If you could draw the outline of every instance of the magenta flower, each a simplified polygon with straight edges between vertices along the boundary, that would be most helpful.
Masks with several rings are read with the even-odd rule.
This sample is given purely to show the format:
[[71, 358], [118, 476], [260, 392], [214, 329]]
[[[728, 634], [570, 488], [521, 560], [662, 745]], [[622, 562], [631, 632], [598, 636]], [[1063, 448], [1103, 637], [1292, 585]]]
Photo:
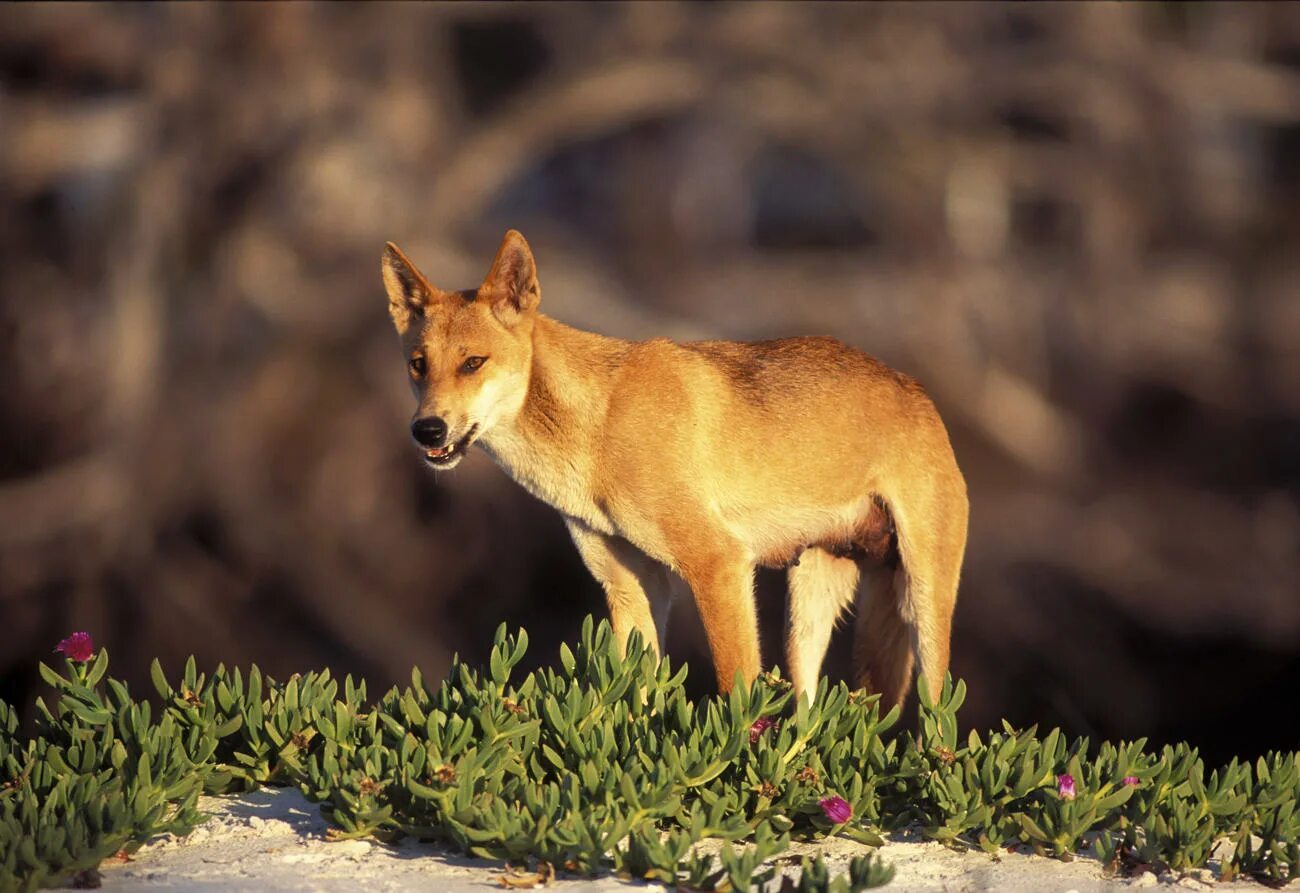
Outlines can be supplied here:
[[1135, 776], [1126, 776], [1122, 781], [1123, 786], [1130, 786], [1134, 787], [1139, 785], [1139, 779]]
[[848, 822], [852, 817], [852, 809], [849, 803], [839, 796], [832, 796], [819, 801], [820, 806], [827, 819], [837, 824]]
[[74, 661], [83, 662], [90, 660], [94, 653], [94, 644], [89, 632], [75, 632], [68, 637], [60, 641], [54, 651], [62, 653], [68, 658]]
[[760, 717], [752, 724], [749, 735], [751, 745], [756, 745], [764, 732], [776, 724], [772, 719], [765, 717]]
[[1072, 800], [1076, 797], [1075, 782], [1072, 776], [1068, 774], [1063, 774], [1058, 776], [1058, 792], [1062, 799]]

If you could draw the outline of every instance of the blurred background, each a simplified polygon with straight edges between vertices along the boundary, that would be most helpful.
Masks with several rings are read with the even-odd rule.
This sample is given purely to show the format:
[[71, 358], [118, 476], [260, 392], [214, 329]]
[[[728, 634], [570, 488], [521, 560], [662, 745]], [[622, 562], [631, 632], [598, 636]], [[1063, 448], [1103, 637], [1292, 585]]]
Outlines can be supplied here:
[[[276, 676], [320, 666], [365, 674], [376, 692], [419, 666], [438, 679], [456, 652], [480, 660], [498, 622], [528, 628], [537, 665], [604, 604], [553, 511], [529, 497], [480, 453], [435, 481], [406, 433], [413, 406], [378, 272], [383, 241], [396, 240], [439, 286], [476, 286], [508, 226], [523, 230], [537, 254], [545, 312], [574, 325], [624, 337], [737, 338], [830, 333], [922, 379], [945, 417], [969, 485], [974, 513], [955, 631], [953, 670], [970, 684], [966, 723], [1060, 724], [1074, 734], [1193, 740], [1212, 758], [1300, 746], [1300, 8], [1250, 4], [656, 5], [5, 5], [0, 29], [0, 698], [25, 704], [40, 690], [35, 666], [68, 631], [85, 629], [112, 651], [115, 670], [146, 692], [148, 661], [258, 664]], [[690, 662], [696, 691], [712, 686], [699, 620], [683, 605], [672, 622], [669, 655]], [[779, 659], [785, 581], [766, 572], [758, 579], [768, 661]], [[848, 629], [835, 640], [827, 671], [847, 673]]]

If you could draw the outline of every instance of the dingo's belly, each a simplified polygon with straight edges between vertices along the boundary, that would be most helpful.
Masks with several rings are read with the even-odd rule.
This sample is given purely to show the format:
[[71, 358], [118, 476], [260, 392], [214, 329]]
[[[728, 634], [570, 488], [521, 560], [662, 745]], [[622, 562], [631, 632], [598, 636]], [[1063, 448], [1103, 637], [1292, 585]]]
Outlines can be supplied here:
[[868, 495], [851, 503], [826, 507], [804, 506], [777, 506], [724, 517], [727, 529], [752, 552], [758, 565], [773, 568], [784, 568], [796, 563], [801, 552], [810, 548], [820, 548], [838, 556], [883, 563], [896, 556], [896, 539], [892, 517], [886, 505], [876, 496]]

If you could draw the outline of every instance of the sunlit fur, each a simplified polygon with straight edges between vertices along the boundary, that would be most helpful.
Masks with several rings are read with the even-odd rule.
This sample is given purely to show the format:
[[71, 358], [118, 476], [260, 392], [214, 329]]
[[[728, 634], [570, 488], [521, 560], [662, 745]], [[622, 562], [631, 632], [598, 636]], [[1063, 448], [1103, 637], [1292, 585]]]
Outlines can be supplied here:
[[[451, 442], [476, 429], [475, 439], [519, 484], [560, 511], [586, 564], [605, 590], [614, 628], [622, 637], [639, 628], [647, 642], [659, 645], [674, 592], [687, 587], [694, 596], [708, 636], [720, 689], [729, 690], [737, 673], [748, 681], [761, 669], [752, 581], [756, 566], [790, 567], [791, 609], [786, 659], [799, 692], [814, 690], [832, 626], [857, 595], [855, 680], [895, 704], [907, 696], [914, 656], [936, 693], [948, 667], [951, 621], [966, 538], [968, 509], [965, 484], [935, 407], [915, 381], [830, 338], [795, 338], [761, 343], [626, 341], [573, 329], [536, 312], [541, 293], [533, 257], [522, 235], [511, 230], [478, 292], [447, 292], [434, 287], [394, 245], [384, 253], [383, 273], [393, 318], [408, 356], [424, 355], [429, 372], [413, 382], [419, 403], [416, 416], [437, 415], [448, 422]], [[458, 371], [468, 356], [489, 357], [476, 374]]]

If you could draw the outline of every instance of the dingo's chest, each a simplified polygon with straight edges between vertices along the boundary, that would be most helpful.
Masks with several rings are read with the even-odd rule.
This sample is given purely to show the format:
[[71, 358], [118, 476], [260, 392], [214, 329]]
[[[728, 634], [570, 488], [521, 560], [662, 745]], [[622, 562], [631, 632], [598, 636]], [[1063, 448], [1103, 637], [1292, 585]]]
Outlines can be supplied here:
[[537, 447], [508, 437], [493, 439], [492, 443], [482, 442], [485, 451], [508, 475], [532, 495], [546, 503], [567, 517], [579, 520], [595, 531], [614, 536], [619, 533], [613, 520], [593, 495], [587, 464], [580, 456], [558, 461], [553, 457], [543, 457]]

